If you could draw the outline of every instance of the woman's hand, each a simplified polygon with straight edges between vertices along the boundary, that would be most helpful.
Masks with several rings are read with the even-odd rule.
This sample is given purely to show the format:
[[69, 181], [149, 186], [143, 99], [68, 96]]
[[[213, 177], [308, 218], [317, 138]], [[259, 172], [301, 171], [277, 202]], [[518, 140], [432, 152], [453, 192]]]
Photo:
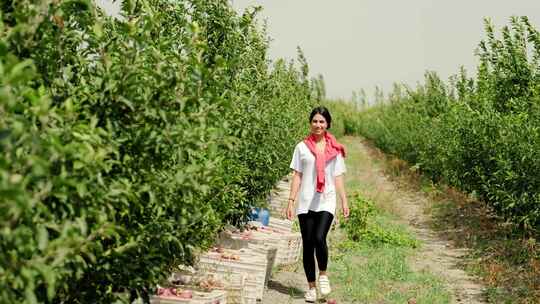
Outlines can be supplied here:
[[285, 217], [290, 220], [293, 220], [294, 216], [294, 205], [289, 202], [285, 210]]
[[340, 197], [341, 203], [341, 208], [343, 216], [345, 219], [349, 217], [350, 213], [350, 212], [348, 204], [347, 197], [344, 186], [343, 174], [335, 177], [335, 181], [336, 189]]
[[348, 218], [350, 214], [350, 210], [347, 202], [343, 202], [345, 203], [342, 203], [342, 210], [343, 216], [344, 218]]
[[287, 219], [292, 220], [294, 219], [295, 213], [294, 208], [295, 210], [295, 202], [297, 195], [298, 191], [300, 187], [302, 177], [302, 173], [295, 170], [291, 184], [291, 187], [288, 200], [287, 206], [284, 210], [283, 214]]

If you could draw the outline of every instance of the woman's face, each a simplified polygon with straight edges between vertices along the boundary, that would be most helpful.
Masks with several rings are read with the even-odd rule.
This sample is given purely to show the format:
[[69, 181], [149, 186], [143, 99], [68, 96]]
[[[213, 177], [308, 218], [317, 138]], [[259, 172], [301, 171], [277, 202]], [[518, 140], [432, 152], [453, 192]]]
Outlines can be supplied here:
[[325, 132], [327, 128], [327, 123], [325, 117], [320, 114], [315, 114], [312, 119], [311, 122], [311, 133], [315, 135], [323, 135]]

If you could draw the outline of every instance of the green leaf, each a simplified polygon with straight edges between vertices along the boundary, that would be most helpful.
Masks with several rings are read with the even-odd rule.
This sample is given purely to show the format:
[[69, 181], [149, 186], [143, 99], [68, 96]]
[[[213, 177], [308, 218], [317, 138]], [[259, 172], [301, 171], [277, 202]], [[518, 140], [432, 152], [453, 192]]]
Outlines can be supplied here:
[[37, 227], [37, 238], [38, 248], [40, 251], [44, 251], [47, 247], [49, 240], [49, 234], [45, 226], [41, 225]]

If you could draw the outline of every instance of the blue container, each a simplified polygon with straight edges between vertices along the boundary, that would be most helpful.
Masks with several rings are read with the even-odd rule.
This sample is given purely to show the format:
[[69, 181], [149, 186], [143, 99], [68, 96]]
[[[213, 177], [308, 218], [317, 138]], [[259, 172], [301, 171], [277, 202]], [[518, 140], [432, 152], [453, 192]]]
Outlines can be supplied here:
[[261, 208], [263, 209], [259, 209], [258, 216], [258, 217], [257, 221], [262, 223], [263, 226], [268, 226], [269, 224], [270, 213], [269, 212], [267, 209]]

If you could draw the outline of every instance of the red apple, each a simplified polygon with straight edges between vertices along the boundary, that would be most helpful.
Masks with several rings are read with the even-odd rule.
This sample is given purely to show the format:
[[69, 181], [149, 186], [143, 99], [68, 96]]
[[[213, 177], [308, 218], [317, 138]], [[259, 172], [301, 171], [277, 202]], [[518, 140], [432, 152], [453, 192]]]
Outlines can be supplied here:
[[183, 290], [179, 295], [180, 298], [189, 299], [190, 299], [194, 296], [193, 295], [191, 290]]
[[334, 299], [328, 299], [327, 302], [327, 304], [337, 304], [337, 301]]

